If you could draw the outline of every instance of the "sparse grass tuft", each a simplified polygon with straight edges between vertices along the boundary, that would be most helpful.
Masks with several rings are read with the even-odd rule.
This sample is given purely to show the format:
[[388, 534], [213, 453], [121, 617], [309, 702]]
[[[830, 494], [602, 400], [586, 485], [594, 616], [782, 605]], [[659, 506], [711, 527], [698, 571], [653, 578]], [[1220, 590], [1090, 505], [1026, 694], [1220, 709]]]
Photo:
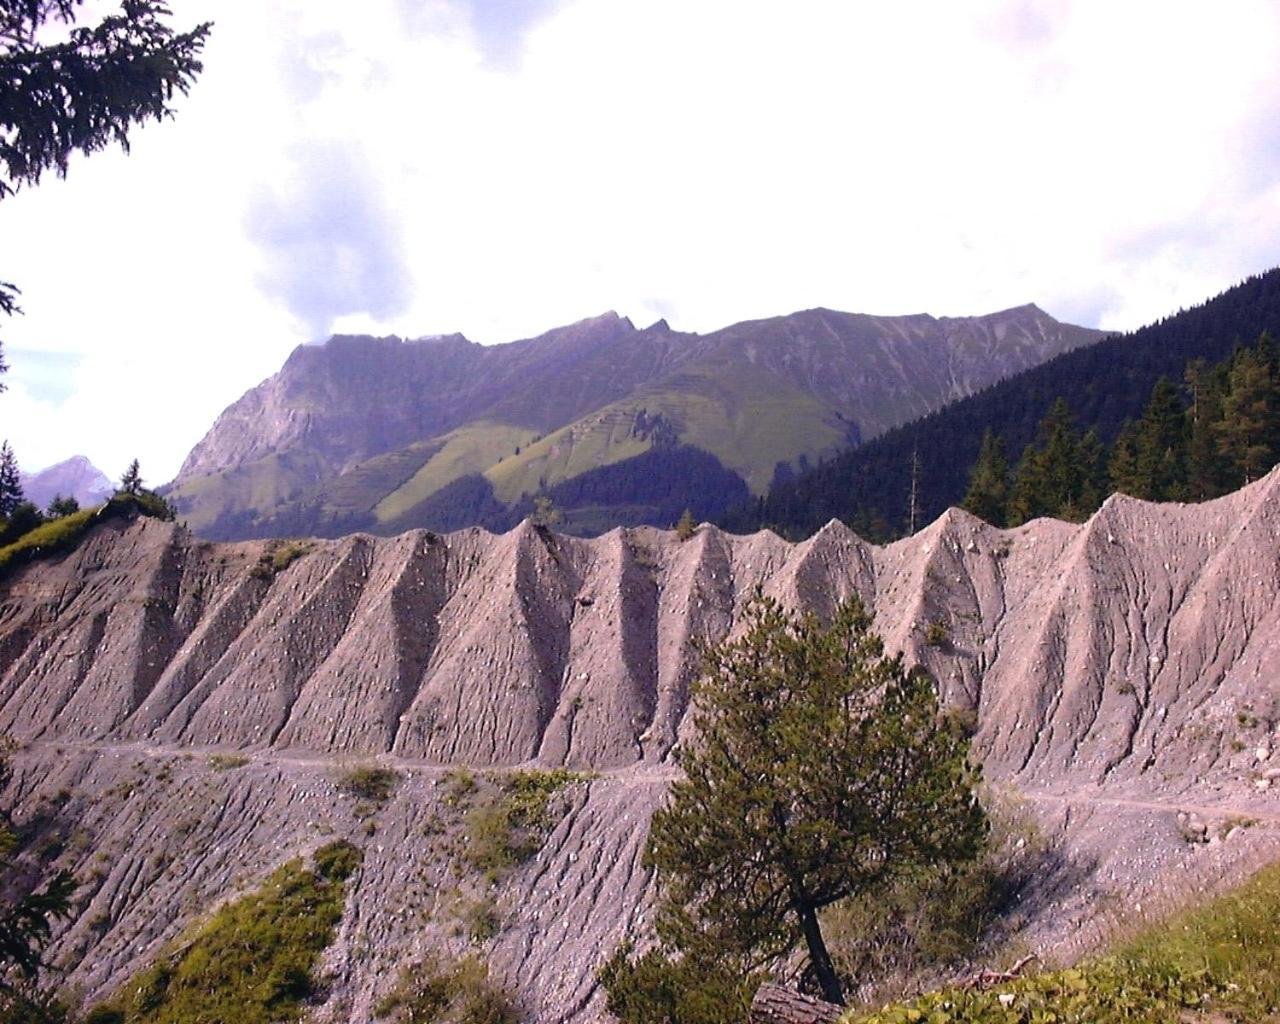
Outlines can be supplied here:
[[339, 789], [350, 796], [376, 804], [382, 804], [388, 801], [401, 779], [400, 773], [392, 769], [374, 765], [363, 765], [349, 769], [342, 774], [338, 781]]
[[208, 760], [209, 765], [213, 770], [221, 772], [234, 770], [250, 764], [250, 758], [242, 755], [226, 755], [216, 754], [210, 756]]
[[562, 769], [512, 771], [496, 778], [498, 785], [497, 793], [470, 808], [464, 821], [466, 842], [465, 859], [475, 869], [495, 874], [525, 861], [540, 849], [553, 822], [550, 811], [552, 797], [567, 785], [586, 780], [589, 776]]
[[519, 1016], [510, 996], [490, 978], [487, 964], [474, 957], [466, 957], [448, 964], [429, 959], [404, 969], [394, 989], [374, 1007], [374, 1016], [380, 1020], [388, 1020], [395, 1024], [441, 1024], [447, 1020], [451, 1024], [515, 1024]]

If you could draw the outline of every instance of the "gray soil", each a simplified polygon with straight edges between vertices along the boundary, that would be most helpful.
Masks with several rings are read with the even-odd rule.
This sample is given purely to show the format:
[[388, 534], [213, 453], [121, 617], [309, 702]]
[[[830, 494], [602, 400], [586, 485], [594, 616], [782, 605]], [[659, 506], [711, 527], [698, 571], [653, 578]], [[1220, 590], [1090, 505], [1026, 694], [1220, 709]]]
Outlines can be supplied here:
[[[1280, 472], [1234, 495], [1202, 506], [1155, 505], [1114, 497], [1084, 526], [1042, 520], [1004, 532], [954, 510], [912, 538], [878, 549], [836, 523], [794, 546], [768, 533], [738, 538], [704, 525], [689, 542], [648, 528], [577, 541], [523, 526], [501, 537], [479, 531], [320, 541], [279, 573], [259, 566], [266, 544], [208, 545], [175, 526], [147, 520], [105, 523], [65, 558], [32, 564], [0, 583], [0, 729], [19, 742], [9, 799], [35, 836], [25, 856], [33, 866], [68, 865], [85, 881], [75, 919], [57, 937], [53, 955], [88, 996], [106, 995], [219, 902], [250, 888], [276, 865], [337, 837], [351, 837], [367, 854], [326, 966], [328, 989], [319, 1020], [367, 1020], [403, 964], [468, 948], [460, 907], [484, 890], [459, 862], [460, 811], [445, 800], [454, 767], [566, 766], [598, 773], [557, 797], [555, 826], [539, 853], [501, 882], [492, 896], [502, 929], [482, 949], [535, 1021], [591, 1021], [602, 1013], [593, 971], [624, 937], [642, 930], [652, 884], [639, 863], [649, 816], [671, 776], [671, 748], [683, 737], [697, 642], [726, 636], [757, 584], [786, 603], [825, 612], [853, 592], [866, 600], [889, 647], [932, 669], [948, 702], [977, 712], [975, 748], [991, 786], [1037, 821], [1056, 863], [1027, 902], [1021, 943], [1064, 958], [1149, 915], [1223, 886], [1280, 853], [1280, 622]], [[335, 785], [345, 767], [374, 760], [400, 769], [405, 779], [385, 807], [361, 807]], [[241, 767], [209, 759], [233, 752], [249, 757]], [[925, 642], [934, 622], [948, 639]]]

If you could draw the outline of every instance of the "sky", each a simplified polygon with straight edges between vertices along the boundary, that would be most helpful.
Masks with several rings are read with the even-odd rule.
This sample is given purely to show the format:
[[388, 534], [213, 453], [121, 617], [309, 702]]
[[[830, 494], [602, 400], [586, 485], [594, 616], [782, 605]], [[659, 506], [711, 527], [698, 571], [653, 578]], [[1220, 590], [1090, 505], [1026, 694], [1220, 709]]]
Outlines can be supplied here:
[[10, 370], [0, 402], [0, 429], [30, 471], [80, 453], [114, 476], [137, 456], [151, 485], [170, 479], [222, 409], [279, 367], [292, 349], [340, 332], [415, 337], [459, 331], [482, 344], [513, 340], [613, 309], [642, 326], [662, 318], [692, 332], [815, 306], [880, 314], [970, 315], [1033, 301], [1063, 321], [1126, 330], [1191, 305], [1280, 260], [1280, 5], [1271, 0], [883, 0], [365, 0], [357, 7], [333, 0], [172, 0], [176, 26], [214, 20], [203, 73], [172, 119], [134, 131], [131, 149], [73, 158], [66, 180], [50, 177], [0, 203], [0, 277], [22, 287], [25, 315], [0, 326]]

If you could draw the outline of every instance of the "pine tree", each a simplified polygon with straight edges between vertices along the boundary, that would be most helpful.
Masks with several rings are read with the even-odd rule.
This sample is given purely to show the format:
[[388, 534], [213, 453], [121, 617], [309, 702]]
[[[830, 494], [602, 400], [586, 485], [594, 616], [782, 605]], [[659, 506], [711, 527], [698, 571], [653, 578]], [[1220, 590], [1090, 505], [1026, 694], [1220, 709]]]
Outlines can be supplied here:
[[870, 631], [870, 617], [856, 599], [842, 605], [826, 627], [812, 614], [796, 615], [758, 592], [745, 611], [745, 633], [708, 651], [705, 674], [694, 688], [694, 740], [676, 754], [684, 777], [673, 783], [668, 804], [653, 816], [646, 862], [656, 870], [662, 894], [656, 926], [662, 943], [690, 957], [758, 964], [784, 956], [801, 943], [807, 948], [811, 973], [827, 1000], [843, 1003], [843, 988], [826, 946], [819, 915], [824, 908], [851, 895], [874, 892], [924, 867], [968, 862], [982, 849], [987, 821], [973, 794], [978, 775], [968, 762], [969, 741], [939, 709], [934, 682], [922, 667], [907, 669], [901, 655], [885, 657], [881, 639]]
[[682, 542], [689, 540], [695, 535], [697, 527], [697, 523], [690, 509], [686, 508], [680, 518], [676, 525], [675, 530], [678, 539]]
[[0, 519], [9, 520], [24, 500], [24, 494], [21, 484], [19, 468], [13, 451], [7, 439], [0, 446]]
[[1010, 494], [1009, 467], [1003, 441], [988, 429], [983, 435], [979, 457], [971, 472], [969, 488], [961, 506], [990, 524], [997, 526], [1004, 526]]
[[1189, 363], [1185, 373], [1186, 388], [1191, 398], [1186, 477], [1184, 488], [1187, 500], [1204, 501], [1217, 496], [1229, 488], [1223, 456], [1219, 452], [1219, 426], [1222, 416], [1222, 407], [1227, 385], [1227, 372], [1224, 364], [1208, 369], [1203, 359]]
[[120, 492], [127, 495], [136, 496], [141, 495], [143, 488], [143, 480], [140, 474], [140, 465], [138, 459], [133, 459], [121, 479]]
[[1274, 440], [1277, 434], [1277, 408], [1275, 388], [1268, 364], [1256, 350], [1243, 350], [1237, 353], [1229, 374], [1229, 389], [1224, 399], [1222, 420], [1218, 426], [1218, 449], [1232, 472], [1236, 486], [1248, 483], [1266, 473], [1275, 462]]
[[1112, 447], [1108, 461], [1108, 479], [1111, 491], [1135, 497], [1143, 497], [1144, 483], [1138, 474], [1137, 439], [1137, 429], [1131, 421], [1125, 421]]
[[74, 496], [65, 497], [60, 494], [51, 499], [46, 511], [47, 517], [53, 519], [66, 517], [79, 511], [80, 507], [78, 500]]
[[1165, 377], [1161, 377], [1154, 386], [1149, 402], [1137, 427], [1135, 457], [1135, 482], [1139, 485], [1133, 496], [1155, 501], [1177, 500], [1186, 496], [1188, 430], [1187, 419], [1177, 387]]

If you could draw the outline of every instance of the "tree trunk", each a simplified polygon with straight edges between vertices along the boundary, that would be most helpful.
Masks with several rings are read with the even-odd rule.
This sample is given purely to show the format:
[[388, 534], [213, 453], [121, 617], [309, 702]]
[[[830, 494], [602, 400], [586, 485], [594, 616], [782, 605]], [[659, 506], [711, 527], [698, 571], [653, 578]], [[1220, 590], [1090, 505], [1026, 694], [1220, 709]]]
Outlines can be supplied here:
[[815, 908], [806, 904], [795, 907], [799, 916], [814, 972], [827, 1002], [843, 1007], [845, 1002], [842, 987], [821, 933]]
[[750, 1019], [751, 1024], [834, 1024], [844, 1010], [840, 1006], [811, 997], [777, 985], [765, 984], [758, 989], [751, 1004]]

